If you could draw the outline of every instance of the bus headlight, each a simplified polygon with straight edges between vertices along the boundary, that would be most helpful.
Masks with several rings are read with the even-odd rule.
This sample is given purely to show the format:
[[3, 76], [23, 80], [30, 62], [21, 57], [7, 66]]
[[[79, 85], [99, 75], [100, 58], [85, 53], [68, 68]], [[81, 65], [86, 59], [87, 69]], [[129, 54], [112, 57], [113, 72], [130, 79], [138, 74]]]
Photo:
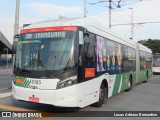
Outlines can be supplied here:
[[73, 85], [77, 83], [77, 78], [78, 77], [74, 76], [72, 77], [71, 77], [65, 80], [63, 80], [59, 82], [58, 81], [57, 88], [58, 89], [59, 89]]

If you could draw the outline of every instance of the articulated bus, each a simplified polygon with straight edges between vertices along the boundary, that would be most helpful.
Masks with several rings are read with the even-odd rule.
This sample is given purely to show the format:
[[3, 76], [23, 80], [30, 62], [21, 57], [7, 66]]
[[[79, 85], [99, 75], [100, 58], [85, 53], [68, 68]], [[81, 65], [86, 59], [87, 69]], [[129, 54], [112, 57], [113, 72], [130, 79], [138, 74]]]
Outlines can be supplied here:
[[159, 74], [160, 72], [160, 54], [154, 54], [153, 57], [153, 74]]
[[16, 47], [16, 52], [14, 65], [12, 87], [13, 98], [17, 100], [26, 101], [36, 103], [47, 104], [55, 106], [74, 107], [82, 108], [89, 105], [92, 105], [96, 107], [101, 107], [106, 99], [114, 95], [123, 91], [128, 91], [132, 89], [132, 87], [141, 82], [146, 82], [152, 75], [152, 51], [144, 46], [134, 42], [132, 40], [124, 38], [112, 32], [102, 24], [97, 22], [94, 20], [86, 18], [76, 18], [74, 19], [61, 19], [48, 21], [32, 24], [21, 29], [18, 40]]

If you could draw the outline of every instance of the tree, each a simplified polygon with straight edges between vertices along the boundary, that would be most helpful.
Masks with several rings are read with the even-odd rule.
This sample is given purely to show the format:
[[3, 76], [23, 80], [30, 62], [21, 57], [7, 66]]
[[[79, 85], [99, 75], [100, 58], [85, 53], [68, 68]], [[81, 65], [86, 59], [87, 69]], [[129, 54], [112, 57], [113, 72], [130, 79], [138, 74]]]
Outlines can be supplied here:
[[146, 40], [141, 40], [137, 42], [151, 49], [153, 53], [160, 53], [160, 40], [156, 39], [150, 39]]

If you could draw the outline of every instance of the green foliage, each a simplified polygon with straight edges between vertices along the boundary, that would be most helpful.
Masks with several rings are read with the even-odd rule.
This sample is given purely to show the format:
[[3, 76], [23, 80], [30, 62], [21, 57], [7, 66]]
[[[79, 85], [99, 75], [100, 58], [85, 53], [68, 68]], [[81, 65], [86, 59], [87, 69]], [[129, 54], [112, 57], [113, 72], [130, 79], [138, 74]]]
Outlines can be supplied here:
[[146, 40], [141, 40], [137, 42], [151, 49], [153, 53], [160, 53], [160, 40], [156, 39], [150, 39]]

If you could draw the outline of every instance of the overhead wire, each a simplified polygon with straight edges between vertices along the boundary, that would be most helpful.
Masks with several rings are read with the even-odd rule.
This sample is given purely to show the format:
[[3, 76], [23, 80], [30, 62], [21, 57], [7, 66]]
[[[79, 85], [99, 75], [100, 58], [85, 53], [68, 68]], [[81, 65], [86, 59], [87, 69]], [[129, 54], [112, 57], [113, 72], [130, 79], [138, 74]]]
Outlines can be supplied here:
[[[154, 23], [160, 23], [160, 21], [155, 21], [153, 22], [146, 22], [134, 23], [135, 26], [137, 26], [137, 24], [141, 25], [141, 24]], [[159, 35], [152, 32], [150, 30], [150, 34], [151, 32], [153, 37], [154, 34], [154, 37], [160, 36]], [[138, 30], [134, 29], [134, 35], [135, 33], [135, 32]], [[148, 30], [149, 31], [148, 29], [145, 29], [146, 32]], [[128, 25], [131, 25], [129, 22]], [[127, 35], [128, 31], [127, 32], [125, 35]], [[116, 14], [117, 16], [117, 11]], [[136, 18], [138, 18], [137, 16]], [[134, 18], [135, 18], [135, 17], [134, 16]], [[144, 30], [144, 27], [143, 28]]]
[[157, 35], [159, 34], [152, 32], [154, 31], [148, 30], [144, 25], [143, 28], [150, 32], [150, 33], [156, 37], [158, 36], [160, 39], [160, 35]]
[[[159, 38], [160, 36], [156, 33], [153, 33], [153, 31], [149, 30], [143, 25], [144, 26], [141, 25], [139, 29], [141, 29], [140, 32], [143, 30], [143, 32], [144, 34], [145, 32], [148, 37], [152, 36], [158, 38]], [[136, 26], [138, 26], [137, 24]], [[158, 37], [158, 36], [159, 36], [159, 37]]]
[[[118, 4], [114, 3], [120, 1], [122, 3], [120, 6], [126, 6], [130, 4], [134, 4], [142, 1], [152, 1], [150, 0], [138, 0], [127, 3], [125, 0], [122, 0], [122, 1], [120, 0], [116, 1], [112, 1], [113, 4], [116, 5]], [[137, 29], [138, 23], [140, 25], [150, 23], [158, 23], [158, 21], [156, 22], [146, 22], [134, 23], [134, 24]], [[113, 14], [118, 15], [118, 13], [121, 17], [120, 13], [116, 12], [114, 8], [113, 10], [112, 8]], [[109, 13], [104, 13], [104, 14], [98, 17], [97, 19], [99, 19]], [[101, 7], [108, 7], [110, 6], [105, 6], [97, 4], [94, 4]], [[127, 20], [127, 24], [128, 23], [127, 25], [132, 25], [130, 24], [132, 23], [128, 22], [129, 21], [126, 19], [122, 18], [126, 21]], [[129, 14], [124, 12], [124, 14], [127, 14], [125, 15], [123, 16], [129, 17], [130, 15]], [[145, 20], [143, 19], [145, 18], [141, 18], [134, 16], [134, 18], [139, 19]], [[101, 1], [98, 3], [109, 2], [109, 1], [102, 0], [104, 1]], [[125, 36], [127, 35], [129, 30], [127, 30], [127, 33], [126, 31]], [[143, 29], [145, 32], [146, 34], [147, 29], [144, 30], [144, 26]], [[87, 2], [87, 5], [88, 3], [91, 7], [91, 3]], [[119, 8], [121, 9], [125, 11], [127, 10], [125, 10], [121, 7]], [[134, 29], [134, 33], [138, 30]], [[156, 34], [152, 33], [153, 34], [155, 35], [153, 36], [158, 36]], [[85, 0], [80, 0], [83, 1]], [[157, 0], [153, 0], [155, 1]], [[114, 26], [116, 26], [115, 24]]]

